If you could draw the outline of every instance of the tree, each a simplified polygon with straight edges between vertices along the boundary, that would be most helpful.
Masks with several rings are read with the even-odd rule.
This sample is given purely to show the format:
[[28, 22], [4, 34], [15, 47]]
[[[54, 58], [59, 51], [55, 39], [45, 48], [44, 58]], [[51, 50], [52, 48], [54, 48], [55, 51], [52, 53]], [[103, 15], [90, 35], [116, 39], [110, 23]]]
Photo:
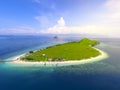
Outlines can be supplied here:
[[29, 53], [33, 53], [33, 51], [29, 51]]

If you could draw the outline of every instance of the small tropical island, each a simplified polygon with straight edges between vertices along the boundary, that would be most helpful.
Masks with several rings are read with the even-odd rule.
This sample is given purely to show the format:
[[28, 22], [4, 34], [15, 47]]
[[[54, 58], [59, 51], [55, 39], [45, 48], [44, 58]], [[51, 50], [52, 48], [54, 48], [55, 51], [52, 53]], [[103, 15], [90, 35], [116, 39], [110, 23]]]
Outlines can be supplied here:
[[48, 47], [42, 50], [34, 51], [36, 52], [30, 51], [28, 52], [30, 53], [20, 58], [21, 60], [30, 61], [60, 61], [64, 60], [65, 61], [74, 60], [78, 60], [87, 59], [92, 57], [96, 57], [96, 56], [100, 55], [100, 52], [98, 51], [94, 48], [93, 48], [94, 46], [99, 44], [99, 41], [93, 40], [91, 40], [87, 38], [84, 38], [78, 42], [72, 42], [61, 44], [60, 44], [53, 46]]
[[36, 62], [36, 64], [40, 63], [40, 62], [46, 65], [47, 63], [51, 63], [53, 64], [57, 62], [58, 63], [64, 63], [68, 62], [66, 63], [77, 61], [77, 62], [85, 60], [88, 61], [94, 59], [101, 59], [105, 58], [105, 53], [104, 53], [100, 50], [94, 47], [95, 46], [99, 44], [100, 44], [100, 42], [96, 40], [92, 40], [88, 38], [84, 38], [79, 41], [64, 43], [65, 44], [60, 44], [53, 46], [47, 47], [47, 48], [35, 51], [28, 51], [30, 52], [26, 54], [21, 56], [17, 57], [17, 59], [16, 63], [33, 64], [31, 63]]

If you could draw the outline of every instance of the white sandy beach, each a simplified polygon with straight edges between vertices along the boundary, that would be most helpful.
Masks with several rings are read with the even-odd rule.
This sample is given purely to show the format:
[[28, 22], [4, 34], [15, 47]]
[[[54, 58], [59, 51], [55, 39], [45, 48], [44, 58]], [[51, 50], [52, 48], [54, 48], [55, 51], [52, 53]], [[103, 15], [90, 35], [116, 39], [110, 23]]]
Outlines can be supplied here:
[[37, 65], [42, 66], [58, 66], [71, 65], [75, 65], [88, 63], [92, 63], [93, 62], [102, 60], [108, 57], [107, 53], [106, 53], [103, 51], [99, 49], [95, 48], [97, 50], [102, 54], [96, 57], [93, 57], [88, 59], [78, 60], [73, 60], [65, 61], [57, 62], [59, 61], [53, 62], [41, 62], [43, 61], [39, 62], [31, 62], [19, 60], [16, 59], [18, 58], [24, 55], [25, 54], [15, 57], [13, 60], [13, 62], [10, 62], [10, 63], [22, 65], [35, 65], [39, 66]]

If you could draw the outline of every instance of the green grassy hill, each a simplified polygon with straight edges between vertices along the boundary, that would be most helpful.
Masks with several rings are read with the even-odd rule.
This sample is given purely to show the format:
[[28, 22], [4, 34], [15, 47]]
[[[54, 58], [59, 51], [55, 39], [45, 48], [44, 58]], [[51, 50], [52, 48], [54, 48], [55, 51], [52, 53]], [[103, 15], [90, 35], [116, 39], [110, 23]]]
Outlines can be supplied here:
[[63, 44], [55, 45], [57, 46], [47, 47], [46, 49], [40, 50], [33, 52], [32, 52], [28, 54], [23, 57], [21, 57], [21, 60], [34, 61], [51, 61], [49, 60], [53, 61], [66, 60], [64, 61], [71, 60], [80, 60], [89, 58], [98, 56], [99, 54], [100, 56], [100, 52], [93, 48], [92, 47], [98, 44], [99, 44], [99, 42], [95, 40], [91, 40], [87, 38], [84, 38], [78, 42], [71, 42]]

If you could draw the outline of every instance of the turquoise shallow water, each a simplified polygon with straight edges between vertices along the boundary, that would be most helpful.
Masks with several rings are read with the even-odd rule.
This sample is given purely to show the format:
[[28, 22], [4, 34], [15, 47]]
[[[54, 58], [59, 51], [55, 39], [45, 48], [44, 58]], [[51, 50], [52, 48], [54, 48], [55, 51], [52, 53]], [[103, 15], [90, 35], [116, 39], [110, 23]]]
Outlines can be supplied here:
[[[112, 39], [112, 40], [107, 38], [101, 39], [99, 37], [99, 39], [102, 43], [100, 46], [96, 46], [100, 49], [103, 50], [108, 53], [110, 57], [104, 60], [102, 60], [98, 62], [91, 63], [79, 65], [75, 65], [58, 67], [50, 67], [22, 66], [17, 66], [7, 63], [0, 63], [0, 90], [36, 90], [34, 89], [41, 90], [119, 90], [120, 86], [120, 57], [119, 52], [120, 54], [120, 46], [119, 48], [120, 42], [119, 44], [120, 39]], [[54, 38], [43, 37], [17, 37], [10, 37], [6, 36], [8, 37], [4, 37], [4, 40], [2, 38], [0, 45], [3, 45], [3, 48], [0, 48], [0, 51], [2, 51], [6, 49], [6, 48], [10, 48], [9, 49], [7, 53], [3, 52], [0, 53], [0, 57], [4, 59], [9, 59], [9, 58], [14, 56], [14, 54], [18, 55], [19, 54], [26, 52], [30, 50], [41, 48], [44, 46], [57, 44], [58, 43], [62, 43], [70, 41], [78, 40], [82, 37], [75, 37], [71, 39], [70, 37], [65, 38], [61, 38], [57, 40], [52, 39]], [[17, 39], [12, 41], [18, 43], [18, 44], [16, 46], [16, 47], [21, 49], [14, 49], [13, 47], [9, 46], [13, 44], [5, 45], [3, 44], [9, 43], [11, 40], [12, 39]], [[29, 46], [29, 43], [31, 43], [33, 40], [37, 42], [36, 44]], [[27, 42], [28, 44], [28, 46], [26, 46], [25, 47], [26, 43]], [[23, 45], [25, 48], [19, 46]], [[44, 43], [42, 44], [40, 43], [44, 41]], [[22, 41], [27, 40], [26, 41], [26, 42], [23, 42]], [[41, 41], [38, 43], [39, 39]], [[9, 41], [5, 41], [6, 39]], [[17, 42], [20, 41], [22, 42], [18, 42], [20, 43]], [[13, 49], [13, 50], [11, 49], [12, 47]], [[10, 49], [11, 51], [11, 52], [9, 51]]]

